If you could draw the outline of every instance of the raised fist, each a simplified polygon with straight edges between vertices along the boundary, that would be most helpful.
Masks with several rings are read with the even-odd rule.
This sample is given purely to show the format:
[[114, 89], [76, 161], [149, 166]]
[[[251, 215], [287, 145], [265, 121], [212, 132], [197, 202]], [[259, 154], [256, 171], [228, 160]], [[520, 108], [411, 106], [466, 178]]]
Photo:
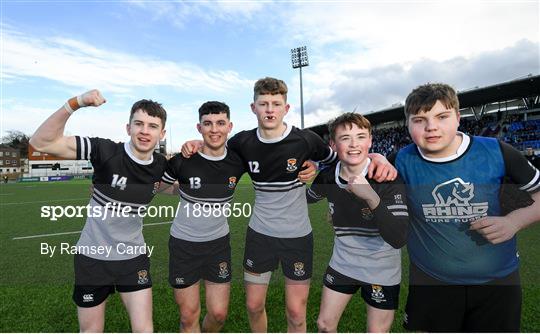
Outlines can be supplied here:
[[77, 101], [79, 105], [79, 107], [92, 106], [96, 107], [101, 105], [106, 102], [105, 98], [101, 95], [100, 91], [96, 89], [87, 92], [77, 97]]

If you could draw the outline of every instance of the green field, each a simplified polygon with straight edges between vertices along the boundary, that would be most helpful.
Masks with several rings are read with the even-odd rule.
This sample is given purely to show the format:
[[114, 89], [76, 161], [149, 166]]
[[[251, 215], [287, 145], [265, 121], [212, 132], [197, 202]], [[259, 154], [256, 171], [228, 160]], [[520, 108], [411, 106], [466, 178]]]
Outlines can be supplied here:
[[[0, 186], [0, 245], [2, 254], [1, 279], [1, 332], [78, 332], [75, 304], [71, 300], [73, 277], [73, 255], [56, 255], [52, 257], [40, 254], [40, 244], [44, 242], [55, 245], [65, 242], [75, 244], [79, 236], [77, 233], [21, 239], [16, 238], [46, 234], [81, 231], [85, 218], [60, 219], [54, 222], [40, 217], [41, 205], [86, 205], [90, 196], [89, 181], [70, 181], [72, 182], [7, 184]], [[170, 224], [152, 224], [170, 221], [172, 217], [145, 219], [144, 235], [147, 244], [155, 246], [151, 259], [153, 280], [154, 326], [156, 332], [178, 332], [178, 311], [167, 281], [168, 271], [168, 243]], [[523, 301], [522, 330], [526, 332], [540, 332], [540, 253], [537, 242], [540, 238], [540, 223], [519, 234]], [[309, 207], [315, 240], [314, 271], [308, 306], [308, 331], [317, 332], [316, 321], [319, 308], [322, 276], [331, 255], [333, 232], [326, 220], [327, 205], [325, 201]], [[250, 330], [244, 305], [245, 299], [242, 280], [242, 263], [244, 239], [248, 218], [230, 219], [231, 241], [233, 256], [233, 278], [229, 316], [223, 331], [228, 332], [245, 332]], [[273, 276], [267, 300], [268, 328], [271, 332], [286, 332], [284, 305], [283, 277], [279, 269]], [[130, 332], [129, 320], [117, 293], [108, 300], [105, 330], [109, 332]], [[350, 332], [365, 332], [365, 310], [360, 296], [356, 295], [346, 310], [339, 327], [339, 331]], [[402, 290], [400, 305], [392, 331], [403, 332], [401, 324], [407, 292], [407, 260], [405, 250]], [[237, 189], [234, 202], [253, 203], [253, 189], [244, 177]], [[152, 205], [177, 205], [177, 197], [158, 195]]]

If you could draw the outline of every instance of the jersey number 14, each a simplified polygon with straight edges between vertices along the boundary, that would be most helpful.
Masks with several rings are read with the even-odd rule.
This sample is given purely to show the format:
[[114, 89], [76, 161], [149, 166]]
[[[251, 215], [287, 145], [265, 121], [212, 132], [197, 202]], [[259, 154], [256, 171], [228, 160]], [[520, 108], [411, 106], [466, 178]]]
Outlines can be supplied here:
[[117, 174], [113, 174], [113, 179], [111, 183], [111, 187], [113, 188], [118, 187], [122, 190], [123, 190], [126, 188], [127, 184], [127, 177], [121, 177]]

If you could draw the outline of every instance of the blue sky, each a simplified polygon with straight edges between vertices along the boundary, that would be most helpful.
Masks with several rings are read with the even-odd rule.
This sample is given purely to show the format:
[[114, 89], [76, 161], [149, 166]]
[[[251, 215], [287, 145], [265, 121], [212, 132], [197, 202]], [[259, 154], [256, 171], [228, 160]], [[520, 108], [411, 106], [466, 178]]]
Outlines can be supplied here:
[[383, 109], [403, 100], [412, 87], [430, 81], [443, 81], [451, 84], [459, 90], [488, 85], [540, 72], [539, 37], [539, 1], [309, 1], [295, 2], [273, 1], [181, 1], [16, 1], [2, 0], [1, 5], [1, 133], [15, 129], [31, 134], [43, 120], [68, 98], [97, 87], [109, 101], [103, 107], [78, 110], [66, 127], [66, 133], [105, 137], [118, 141], [127, 139], [124, 128], [132, 102], [148, 97], [163, 103], [169, 115], [167, 127], [169, 143], [176, 151], [183, 141], [199, 136], [195, 129], [198, 106], [208, 100], [225, 101], [231, 108], [235, 131], [256, 127], [256, 121], [249, 108], [252, 97], [252, 85], [259, 77], [272, 76], [282, 78], [289, 84], [291, 109], [285, 121], [300, 126], [298, 72], [290, 67], [290, 49], [304, 44], [308, 48], [310, 66], [304, 69], [304, 101], [307, 127], [324, 122], [344, 111], [356, 110], [362, 113]]

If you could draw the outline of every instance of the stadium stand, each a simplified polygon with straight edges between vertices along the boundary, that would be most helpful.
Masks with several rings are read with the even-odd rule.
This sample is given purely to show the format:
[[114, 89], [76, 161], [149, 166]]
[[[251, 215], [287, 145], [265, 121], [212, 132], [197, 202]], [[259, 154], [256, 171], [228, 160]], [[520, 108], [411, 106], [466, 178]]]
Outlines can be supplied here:
[[[540, 75], [530, 76], [486, 87], [459, 92], [461, 120], [459, 130], [470, 135], [479, 135], [499, 138], [522, 151], [530, 147], [536, 152], [540, 151]], [[364, 114], [373, 125], [373, 142], [372, 151], [387, 155], [411, 143], [405, 123], [403, 105], [398, 105], [380, 111]], [[328, 132], [326, 124], [321, 124], [316, 126], [309, 128], [320, 135], [324, 140], [328, 141]]]

